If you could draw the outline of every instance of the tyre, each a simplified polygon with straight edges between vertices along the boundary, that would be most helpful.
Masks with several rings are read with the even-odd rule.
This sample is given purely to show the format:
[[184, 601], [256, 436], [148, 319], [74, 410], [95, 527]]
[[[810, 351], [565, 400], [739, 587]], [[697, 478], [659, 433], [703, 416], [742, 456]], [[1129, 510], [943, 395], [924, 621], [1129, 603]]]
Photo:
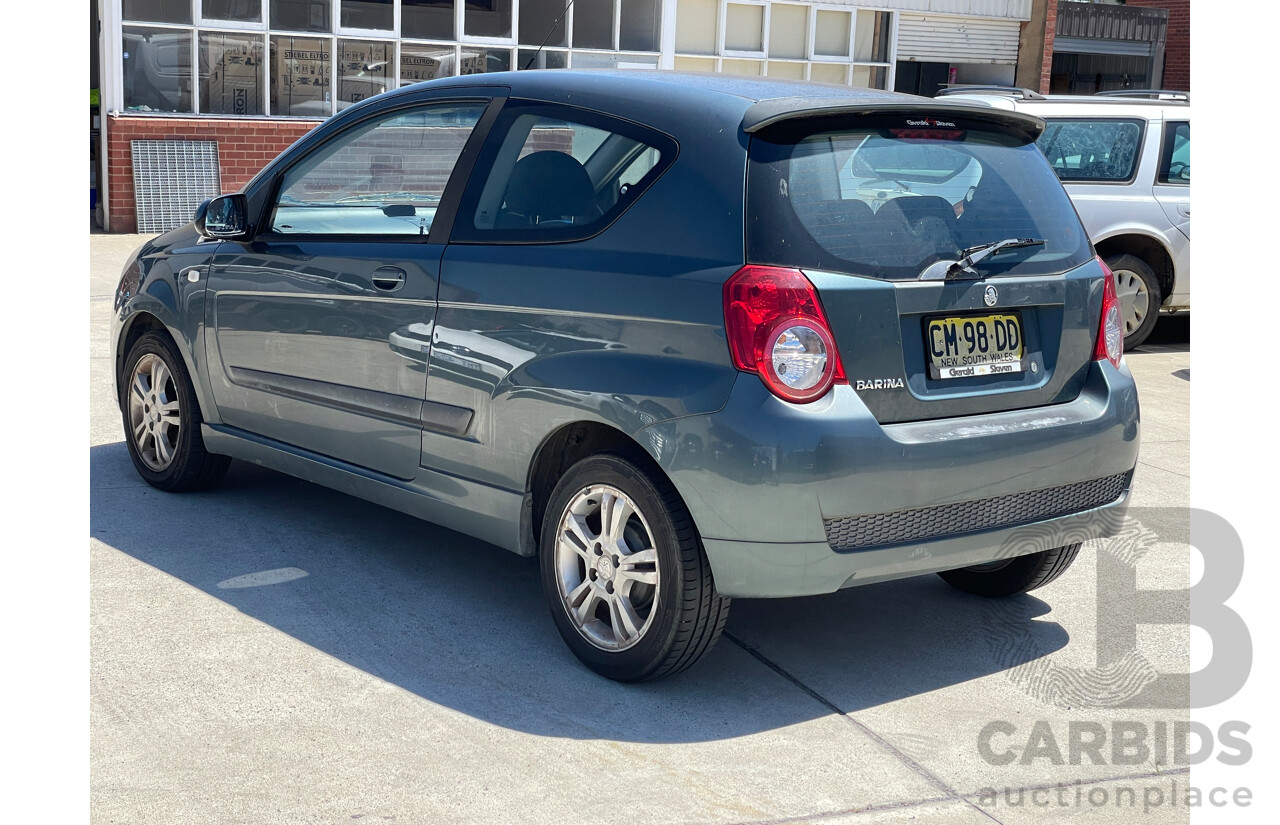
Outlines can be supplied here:
[[716, 595], [708, 562], [688, 510], [668, 480], [650, 475], [635, 464], [617, 455], [590, 456], [574, 464], [560, 479], [550, 498], [541, 529], [540, 556], [543, 591], [558, 630], [574, 654], [589, 668], [613, 680], [628, 682], [651, 680], [679, 673], [696, 662], [714, 646], [728, 617], [730, 600]]
[[151, 332], [139, 337], [129, 352], [124, 365], [121, 405], [127, 447], [134, 466], [143, 479], [153, 486], [172, 493], [208, 487], [223, 475], [229, 463], [229, 457], [210, 454], [205, 448], [200, 431], [202, 416], [184, 363], [171, 340], [162, 334]]
[[1159, 309], [1162, 298], [1160, 287], [1154, 271], [1145, 261], [1132, 254], [1122, 254], [1107, 258], [1105, 262], [1115, 276], [1117, 295], [1121, 302], [1125, 336], [1124, 343], [1125, 352], [1131, 350], [1142, 344], [1149, 337], [1158, 319]]
[[977, 595], [994, 598], [1017, 595], [1045, 586], [1061, 576], [1076, 558], [1081, 545], [1078, 543], [1031, 554], [955, 570], [940, 572], [939, 576], [956, 588]]

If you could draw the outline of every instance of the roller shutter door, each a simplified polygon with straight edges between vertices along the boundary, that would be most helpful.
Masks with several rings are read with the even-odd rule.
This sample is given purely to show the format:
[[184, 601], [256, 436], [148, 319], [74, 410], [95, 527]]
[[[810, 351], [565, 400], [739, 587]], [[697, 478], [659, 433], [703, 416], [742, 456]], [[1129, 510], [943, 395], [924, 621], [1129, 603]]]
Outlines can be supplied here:
[[1014, 20], [951, 17], [932, 15], [913, 15], [903, 13], [900, 17], [897, 45], [897, 59], [933, 62], [956, 63], [1017, 64], [1020, 23]]

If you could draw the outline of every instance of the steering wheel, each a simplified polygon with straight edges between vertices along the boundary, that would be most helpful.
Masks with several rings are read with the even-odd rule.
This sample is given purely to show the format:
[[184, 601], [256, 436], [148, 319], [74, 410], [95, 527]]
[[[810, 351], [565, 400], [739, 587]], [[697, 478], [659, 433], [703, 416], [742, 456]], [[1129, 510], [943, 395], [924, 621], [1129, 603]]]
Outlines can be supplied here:
[[1167, 176], [1171, 179], [1176, 178], [1185, 179], [1189, 180], [1189, 163], [1185, 162], [1173, 161], [1170, 165]]

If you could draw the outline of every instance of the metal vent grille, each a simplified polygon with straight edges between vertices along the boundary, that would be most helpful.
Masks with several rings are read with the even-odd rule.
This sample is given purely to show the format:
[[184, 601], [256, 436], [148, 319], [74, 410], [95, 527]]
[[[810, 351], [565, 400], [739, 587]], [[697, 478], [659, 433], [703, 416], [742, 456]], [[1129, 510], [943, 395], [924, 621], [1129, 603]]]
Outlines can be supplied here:
[[214, 141], [165, 140], [161, 141], [135, 140], [131, 142], [137, 226], [139, 233], [163, 232], [187, 223], [202, 200], [221, 195], [218, 146]]
[[862, 549], [1017, 525], [1068, 515], [1112, 503], [1118, 499], [1127, 487], [1130, 474], [1126, 473], [1111, 477], [1005, 496], [882, 514], [824, 519], [827, 540], [832, 549], [840, 551]]

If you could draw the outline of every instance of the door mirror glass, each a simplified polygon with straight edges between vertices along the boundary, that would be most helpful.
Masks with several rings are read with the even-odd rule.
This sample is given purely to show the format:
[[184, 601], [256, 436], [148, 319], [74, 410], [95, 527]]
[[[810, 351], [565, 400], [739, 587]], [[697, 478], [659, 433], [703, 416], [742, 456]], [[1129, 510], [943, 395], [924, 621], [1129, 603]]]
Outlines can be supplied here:
[[236, 238], [244, 235], [247, 227], [245, 198], [241, 193], [221, 196], [205, 202], [197, 210], [194, 220], [197, 231], [203, 237], [221, 239]]

